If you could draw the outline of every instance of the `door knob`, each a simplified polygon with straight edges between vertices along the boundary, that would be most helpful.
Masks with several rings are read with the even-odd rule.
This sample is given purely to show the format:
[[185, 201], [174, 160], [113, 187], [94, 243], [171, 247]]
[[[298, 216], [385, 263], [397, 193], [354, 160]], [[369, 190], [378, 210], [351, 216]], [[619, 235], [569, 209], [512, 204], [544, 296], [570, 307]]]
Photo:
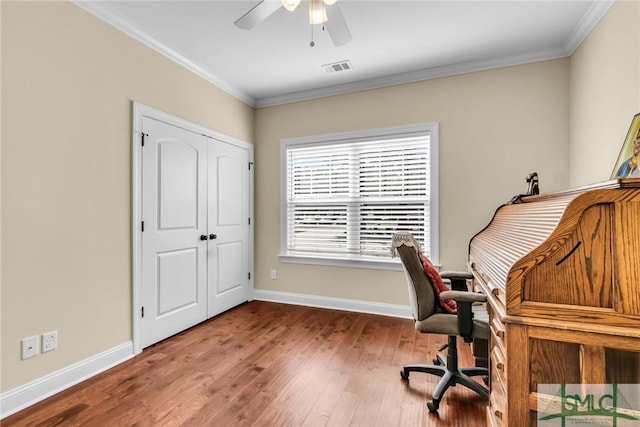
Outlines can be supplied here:
[[203, 241], [207, 240], [208, 239], [207, 235], [204, 234], [200, 236], [200, 240]]
[[217, 235], [215, 234], [210, 234], [209, 237], [209, 239], [213, 240], [217, 238]]

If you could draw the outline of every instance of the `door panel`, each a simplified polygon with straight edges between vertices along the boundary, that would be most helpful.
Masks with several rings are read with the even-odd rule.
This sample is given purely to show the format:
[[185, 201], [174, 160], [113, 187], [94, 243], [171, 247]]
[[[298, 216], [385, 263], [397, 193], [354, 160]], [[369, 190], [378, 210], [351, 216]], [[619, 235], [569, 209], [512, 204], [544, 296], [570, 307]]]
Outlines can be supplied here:
[[209, 148], [209, 171], [208, 186], [209, 202], [208, 223], [209, 233], [217, 236], [209, 242], [210, 255], [208, 260], [209, 272], [208, 318], [214, 316], [249, 299], [250, 294], [249, 283], [249, 174], [249, 153], [247, 149], [217, 141]]
[[144, 313], [141, 324], [142, 347], [148, 346], [205, 320], [207, 313], [207, 242], [199, 238], [207, 233], [207, 182], [208, 140], [204, 136], [145, 117], [142, 122], [143, 132], [147, 135], [142, 152], [142, 217], [145, 225], [142, 234], [142, 284], [141, 297]]
[[247, 278], [243, 269], [243, 263], [236, 262], [244, 257], [243, 248], [243, 242], [238, 241], [225, 244], [217, 244], [218, 271], [217, 293], [221, 294], [243, 285]]
[[180, 309], [187, 309], [198, 302], [198, 282], [197, 261], [198, 251], [193, 249], [187, 249], [158, 254], [157, 256], [158, 276], [156, 295], [157, 313], [158, 318], [171, 314]]
[[166, 140], [158, 143], [158, 175], [160, 180], [159, 187], [159, 228], [163, 230], [183, 228], [197, 228], [198, 222], [198, 207], [199, 201], [197, 195], [198, 187], [199, 165], [198, 159], [199, 153], [196, 147], [185, 144], [181, 141]]
[[220, 202], [217, 207], [219, 212], [218, 221], [218, 226], [241, 226], [246, 218], [243, 215], [243, 202], [243, 198], [236, 196], [243, 194], [243, 185], [246, 181], [243, 176], [247, 174], [247, 162], [240, 159], [226, 156], [222, 156], [217, 159], [218, 163], [217, 171], [218, 179], [218, 201]]

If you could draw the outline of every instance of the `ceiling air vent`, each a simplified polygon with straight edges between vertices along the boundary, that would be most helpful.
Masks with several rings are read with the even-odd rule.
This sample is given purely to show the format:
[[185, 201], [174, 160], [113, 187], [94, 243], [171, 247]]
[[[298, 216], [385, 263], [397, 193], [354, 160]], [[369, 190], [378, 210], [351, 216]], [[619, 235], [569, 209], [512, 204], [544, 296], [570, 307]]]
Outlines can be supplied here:
[[344, 61], [340, 61], [335, 63], [323, 65], [322, 67], [324, 68], [326, 72], [331, 73], [350, 70], [352, 67], [350, 61], [346, 60]]

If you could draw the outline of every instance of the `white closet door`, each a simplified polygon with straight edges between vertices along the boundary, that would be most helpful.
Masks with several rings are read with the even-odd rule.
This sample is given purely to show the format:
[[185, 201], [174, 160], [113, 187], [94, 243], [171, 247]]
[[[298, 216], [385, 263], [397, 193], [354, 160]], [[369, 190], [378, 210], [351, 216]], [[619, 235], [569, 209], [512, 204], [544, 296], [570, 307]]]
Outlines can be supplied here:
[[141, 329], [142, 347], [146, 347], [205, 320], [207, 315], [207, 242], [207, 207], [208, 139], [201, 135], [145, 117], [142, 122], [145, 142], [142, 152], [142, 218], [144, 222], [144, 230], [141, 235], [142, 247], [142, 286], [141, 295], [143, 310]]
[[209, 172], [208, 187], [209, 201], [208, 224], [210, 240], [209, 239], [208, 282], [209, 302], [208, 317], [214, 316], [249, 299], [250, 295], [249, 268], [249, 169], [249, 150], [222, 142], [214, 141], [209, 147]]

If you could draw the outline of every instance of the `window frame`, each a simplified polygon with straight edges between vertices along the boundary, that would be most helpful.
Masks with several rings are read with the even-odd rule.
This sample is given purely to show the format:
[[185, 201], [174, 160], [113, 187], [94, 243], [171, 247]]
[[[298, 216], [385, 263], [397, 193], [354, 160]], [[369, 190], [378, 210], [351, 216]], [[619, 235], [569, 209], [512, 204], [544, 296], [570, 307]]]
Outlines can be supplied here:
[[310, 253], [306, 254], [287, 250], [287, 231], [288, 227], [287, 208], [287, 150], [293, 146], [307, 146], [382, 140], [429, 134], [429, 161], [430, 165], [429, 190], [429, 227], [430, 243], [429, 252], [431, 261], [435, 266], [439, 265], [439, 260], [438, 177], [438, 154], [439, 124], [434, 122], [420, 124], [390, 127], [304, 137], [281, 139], [280, 144], [280, 247], [279, 259], [283, 262], [333, 266], [395, 270], [402, 270], [400, 262], [397, 258], [379, 259], [366, 258], [356, 255], [333, 256], [326, 254]]

